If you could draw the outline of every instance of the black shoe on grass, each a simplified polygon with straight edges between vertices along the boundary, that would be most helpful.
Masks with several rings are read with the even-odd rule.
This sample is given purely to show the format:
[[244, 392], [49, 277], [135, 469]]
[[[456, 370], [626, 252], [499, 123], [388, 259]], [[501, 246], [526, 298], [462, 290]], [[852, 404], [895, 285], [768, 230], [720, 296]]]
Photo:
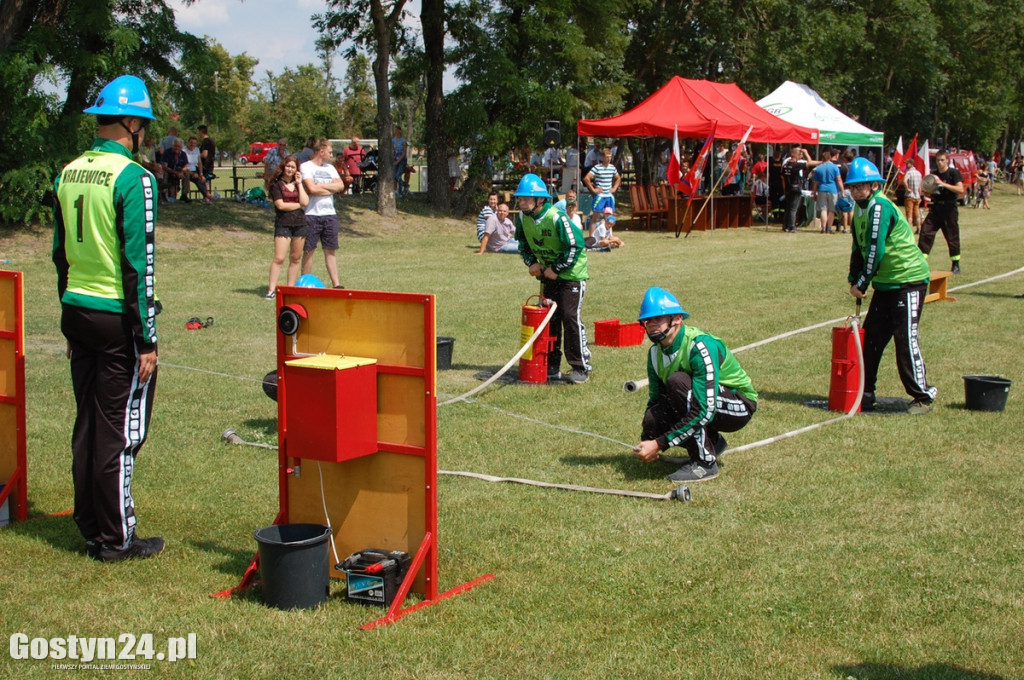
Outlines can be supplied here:
[[953, 261], [951, 267], [951, 273], [954, 275], [959, 275], [961, 272], [960, 264], [959, 261]]
[[145, 538], [134, 538], [127, 548], [120, 550], [116, 550], [105, 546], [99, 551], [98, 558], [100, 562], [117, 562], [129, 559], [144, 559], [156, 556], [162, 552], [165, 546], [164, 540], [159, 537]]
[[874, 392], [864, 392], [861, 403], [861, 412], [872, 412], [876, 410], [876, 400]]
[[930, 400], [917, 399], [912, 401], [907, 410], [907, 413], [913, 415], [923, 415], [931, 412], [934, 407], [934, 402]]
[[582, 384], [589, 381], [589, 375], [586, 371], [574, 370], [564, 377], [569, 383], [576, 384]]
[[675, 472], [668, 476], [668, 479], [678, 482], [698, 482], [713, 479], [719, 475], [719, 467], [717, 462], [707, 463], [700, 461], [691, 461], [681, 467]]

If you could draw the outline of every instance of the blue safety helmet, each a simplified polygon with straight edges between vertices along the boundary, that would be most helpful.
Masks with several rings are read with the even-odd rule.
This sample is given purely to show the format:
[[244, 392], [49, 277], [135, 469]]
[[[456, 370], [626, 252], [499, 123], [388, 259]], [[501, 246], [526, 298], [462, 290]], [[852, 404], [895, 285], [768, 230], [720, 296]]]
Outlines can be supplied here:
[[304, 274], [298, 278], [295, 284], [297, 287], [314, 288], [326, 288], [325, 284], [316, 276], [312, 274]]
[[154, 119], [151, 100], [145, 83], [136, 76], [124, 75], [116, 78], [105, 86], [100, 92], [95, 101], [94, 105], [82, 111], [88, 114], [118, 116], [132, 116], [150, 120]]
[[518, 197], [539, 197], [550, 198], [550, 194], [545, 184], [541, 178], [535, 174], [531, 173], [527, 173], [522, 178], [518, 186], [514, 195]]
[[660, 316], [680, 314], [685, 321], [690, 315], [682, 307], [674, 295], [660, 287], [651, 287], [646, 292], [642, 302], [638, 319], [639, 321]]
[[844, 184], [847, 185], [872, 182], [884, 183], [884, 179], [880, 174], [876, 166], [870, 161], [863, 157], [856, 157], [851, 163]]

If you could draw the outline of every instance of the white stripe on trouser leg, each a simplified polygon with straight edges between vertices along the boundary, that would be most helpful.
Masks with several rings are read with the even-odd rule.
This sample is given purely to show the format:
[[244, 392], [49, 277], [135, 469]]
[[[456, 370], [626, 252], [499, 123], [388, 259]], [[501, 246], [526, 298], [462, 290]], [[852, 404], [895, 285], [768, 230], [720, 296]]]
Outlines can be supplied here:
[[119, 479], [119, 509], [122, 534], [124, 542], [118, 549], [126, 548], [133, 536], [136, 523], [134, 512], [129, 518], [126, 510], [130, 507], [134, 509], [134, 502], [131, 492], [135, 454], [138, 448], [146, 438], [146, 432], [148, 397], [151, 381], [139, 385], [139, 375], [140, 359], [136, 349], [136, 363], [125, 411], [123, 432], [125, 447], [122, 451]]
[[910, 359], [912, 363], [914, 379], [918, 389], [934, 398], [934, 391], [928, 389], [925, 366], [919, 344], [919, 325], [915, 321], [919, 314], [921, 291], [908, 291], [906, 298], [908, 314], [907, 321], [908, 326], [907, 330], [909, 343]]
[[714, 455], [708, 450], [708, 437], [707, 430], [702, 427], [694, 437], [698, 450], [698, 456], [700, 460], [709, 463], [714, 461], [715, 459]]
[[582, 321], [580, 316], [585, 295], [586, 289], [586, 281], [579, 281], [579, 294], [575, 316], [578, 327], [579, 347], [579, 353], [586, 371], [589, 372], [593, 369], [590, 363], [591, 355], [587, 341], [586, 326]]

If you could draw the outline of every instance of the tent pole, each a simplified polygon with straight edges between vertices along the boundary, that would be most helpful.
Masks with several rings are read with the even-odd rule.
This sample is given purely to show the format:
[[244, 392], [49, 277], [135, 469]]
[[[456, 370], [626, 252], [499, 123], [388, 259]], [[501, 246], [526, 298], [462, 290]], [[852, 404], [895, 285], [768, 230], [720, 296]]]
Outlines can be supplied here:
[[709, 196], [711, 205], [710, 216], [710, 230], [713, 236], [715, 225], [715, 207], [714, 192], [716, 184], [715, 177], [715, 171], [717, 163], [716, 140], [713, 138], [710, 153], [713, 158], [709, 158], [709, 162], [711, 166], [711, 187], [709, 192], [710, 196]]

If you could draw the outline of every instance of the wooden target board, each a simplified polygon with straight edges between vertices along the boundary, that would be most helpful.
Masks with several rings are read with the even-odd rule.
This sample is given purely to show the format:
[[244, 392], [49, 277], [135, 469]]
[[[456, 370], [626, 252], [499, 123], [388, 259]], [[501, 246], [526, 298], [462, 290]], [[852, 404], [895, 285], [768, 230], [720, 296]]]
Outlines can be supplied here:
[[[420, 558], [410, 589], [432, 601], [437, 595], [435, 301], [432, 295], [286, 287], [278, 288], [277, 310], [296, 309], [298, 321], [294, 335], [277, 332], [280, 523], [326, 523], [329, 515], [339, 559], [368, 548], [399, 550]], [[311, 441], [337, 441], [339, 450], [346, 448], [346, 432], [365, 419], [366, 408], [376, 423], [375, 451], [366, 455], [362, 446], [353, 446], [352, 458], [328, 463], [332, 453], [319, 450]], [[319, 418], [324, 433], [299, 437], [298, 418], [318, 400], [338, 399], [337, 413]], [[296, 373], [303, 357], [322, 355], [341, 369], [320, 371], [324, 376]], [[346, 357], [361, 370], [376, 367], [376, 390], [368, 389], [364, 380], [350, 380], [344, 368]], [[331, 575], [339, 579], [345, 575], [332, 566]], [[290, 382], [303, 389], [290, 389]], [[303, 425], [304, 436], [311, 426]]]

